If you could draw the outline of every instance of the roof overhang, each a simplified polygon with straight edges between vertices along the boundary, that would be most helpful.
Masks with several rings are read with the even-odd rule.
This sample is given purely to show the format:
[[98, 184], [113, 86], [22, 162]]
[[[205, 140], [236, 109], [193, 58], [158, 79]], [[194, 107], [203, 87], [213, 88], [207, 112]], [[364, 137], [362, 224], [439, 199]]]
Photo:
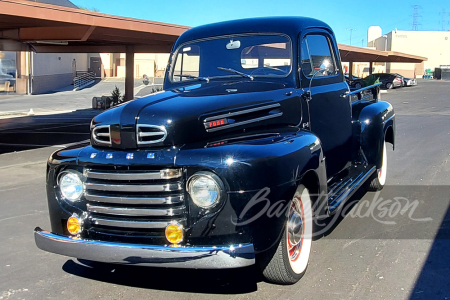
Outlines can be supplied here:
[[[177, 38], [191, 27], [108, 15], [89, 11], [21, 0], [0, 0], [0, 51], [32, 51], [46, 53], [122, 53], [126, 52], [145, 53], [169, 53]], [[395, 62], [420, 63], [428, 58], [403, 53], [388, 51], [381, 51], [372, 49], [338, 44], [342, 61], [353, 62]]]
[[71, 53], [126, 52], [132, 47], [134, 52], [148, 52], [155, 53], [162, 52], [169, 53], [178, 36], [190, 27], [115, 16], [88, 11], [28, 1], [0, 0], [0, 50], [7, 51], [22, 51], [30, 45], [32, 50], [38, 52]]
[[338, 44], [339, 49], [342, 61], [347, 62], [390, 62], [413, 63], [421, 63], [428, 60], [426, 57], [424, 57], [408, 54], [398, 52], [388, 51], [383, 51], [367, 48], [353, 46], [341, 44]]

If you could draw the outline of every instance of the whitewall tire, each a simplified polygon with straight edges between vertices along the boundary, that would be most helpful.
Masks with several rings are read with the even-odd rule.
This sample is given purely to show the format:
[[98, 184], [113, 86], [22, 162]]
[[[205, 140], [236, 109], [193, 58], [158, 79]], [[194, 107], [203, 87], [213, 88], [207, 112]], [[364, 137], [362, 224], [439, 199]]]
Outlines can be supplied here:
[[312, 206], [310, 194], [306, 186], [300, 185], [297, 189], [288, 209], [287, 218], [283, 235], [278, 245], [276, 250], [266, 266], [263, 267], [263, 275], [269, 281], [280, 284], [294, 284], [303, 276], [306, 271], [308, 265], [311, 247], [313, 227], [312, 218]]
[[385, 142], [384, 140], [383, 145], [382, 164], [380, 169], [377, 170], [377, 171], [372, 178], [369, 185], [368, 186], [368, 190], [373, 191], [377, 191], [383, 189], [384, 186], [386, 182], [387, 172], [387, 157], [386, 144], [386, 140]]

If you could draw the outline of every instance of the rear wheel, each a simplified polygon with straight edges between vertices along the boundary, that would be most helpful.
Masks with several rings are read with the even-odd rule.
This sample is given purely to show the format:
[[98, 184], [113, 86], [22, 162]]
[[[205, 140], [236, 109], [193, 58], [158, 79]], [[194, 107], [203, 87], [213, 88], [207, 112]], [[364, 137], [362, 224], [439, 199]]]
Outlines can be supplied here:
[[387, 171], [387, 158], [386, 147], [386, 143], [384, 140], [383, 146], [383, 150], [382, 163], [381, 167], [373, 176], [368, 186], [368, 190], [373, 191], [377, 191], [382, 190], [384, 186], [386, 181]]
[[304, 186], [300, 184], [290, 204], [288, 217], [286, 223], [283, 235], [275, 251], [272, 257], [268, 259], [268, 263], [264, 266], [262, 266], [263, 276], [269, 281], [280, 284], [294, 284], [303, 276], [307, 268], [311, 248], [312, 236], [312, 208], [310, 195], [308, 189]]
[[357, 89], [361, 89], [362, 87], [361, 83], [357, 82], [359, 83], [355, 83], [355, 88]]
[[386, 83], [385, 87], [386, 85], [386, 89], [392, 89], [393, 88], [393, 84], [389, 82], [387, 83]]

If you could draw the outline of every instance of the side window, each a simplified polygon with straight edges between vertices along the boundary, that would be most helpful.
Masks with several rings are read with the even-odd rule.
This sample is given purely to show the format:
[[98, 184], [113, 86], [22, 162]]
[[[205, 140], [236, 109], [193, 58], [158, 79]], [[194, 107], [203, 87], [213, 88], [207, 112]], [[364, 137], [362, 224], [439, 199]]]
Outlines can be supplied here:
[[301, 67], [304, 73], [307, 77], [313, 76], [317, 71], [326, 67], [327, 66], [327, 71], [320, 72], [316, 74], [316, 77], [320, 77], [334, 75], [336, 70], [335, 61], [333, 57], [328, 39], [322, 35], [314, 34], [316, 35], [309, 35], [304, 38], [302, 42], [301, 51]]

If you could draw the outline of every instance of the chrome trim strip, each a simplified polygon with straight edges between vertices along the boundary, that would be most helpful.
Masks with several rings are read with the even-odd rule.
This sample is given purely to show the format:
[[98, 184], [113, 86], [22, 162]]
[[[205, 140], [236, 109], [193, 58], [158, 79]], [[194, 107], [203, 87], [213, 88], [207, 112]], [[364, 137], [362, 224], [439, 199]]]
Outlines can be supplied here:
[[[138, 145], [147, 144], [151, 144], [160, 142], [164, 141], [167, 136], [167, 131], [165, 127], [166, 126], [148, 125], [143, 124], [140, 124], [136, 125], [136, 140]], [[158, 134], [159, 135], [163, 135], [163, 137], [157, 140], [149, 141], [141, 141], [140, 138], [145, 136], [147, 135], [140, 135], [143, 134], [148, 134], [144, 132], [140, 132], [140, 128], [154, 128], [159, 129], [161, 134], [159, 134], [159, 132], [153, 132]], [[150, 136], [152, 135], [148, 135], [146, 136]]]
[[180, 246], [176, 247], [138, 244], [118, 243], [79, 239], [75, 239], [45, 231], [40, 228], [36, 228], [34, 232], [35, 242], [38, 248], [42, 250], [57, 254], [88, 260], [109, 263], [157, 267], [212, 269], [216, 269], [235, 268], [249, 266], [255, 264], [255, 256], [253, 244], [228, 245], [208, 246], [192, 246], [186, 247]]
[[206, 118], [204, 121], [204, 123], [215, 120], [244, 114], [258, 111], [272, 108], [276, 108], [282, 106], [278, 103], [270, 105], [268, 105], [244, 110], [216, 116]]
[[157, 172], [135, 173], [114, 173], [102, 172], [87, 170], [85, 175], [89, 178], [97, 179], [114, 180], [151, 180], [162, 179], [159, 171]]
[[212, 128], [205, 130], [208, 132], [213, 132], [239, 126], [244, 125], [269, 119], [279, 117], [283, 115], [283, 111], [279, 113], [262, 117], [248, 120], [231, 124], [218, 127]]
[[179, 215], [183, 214], [185, 210], [184, 206], [172, 208], [164, 209], [158, 209], [136, 208], [112, 207], [103, 206], [87, 204], [87, 209], [89, 212], [105, 214], [123, 216], [172, 216]]
[[351, 91], [346, 93], [341, 97], [347, 97], [353, 95], [354, 95], [365, 90], [367, 90], [375, 87], [380, 86], [382, 85], [381, 81], [380, 83], [365, 87], [362, 88], [357, 90]]
[[162, 132], [150, 132], [146, 133], [144, 132], [140, 132], [139, 135], [141, 137], [153, 136], [164, 135], [164, 133]]
[[[91, 220], [97, 225], [113, 227], [125, 228], [129, 228], [152, 229], [162, 229], [168, 226], [173, 220], [161, 221], [128, 221], [114, 220], [95, 217], [91, 217]], [[176, 221], [182, 223], [183, 220], [175, 220]]]
[[[110, 145], [112, 144], [111, 139], [111, 134], [110, 125], [100, 125], [102, 126], [97, 126], [92, 129], [92, 137], [96, 143], [103, 145]], [[107, 142], [99, 140], [98, 140], [96, 136], [105, 136], [109, 137], [109, 141]], [[104, 128], [108, 128], [108, 134], [102, 133], [97, 134], [96, 131], [100, 130], [98, 129], [102, 129]]]
[[160, 197], [161, 198], [155, 197], [116, 197], [108, 196], [94, 195], [87, 193], [85, 195], [86, 200], [96, 202], [114, 204], [149, 204], [153, 205], [162, 204], [174, 204], [181, 203], [185, 200], [183, 195], [178, 196]]
[[124, 185], [96, 183], [91, 183], [87, 182], [85, 185], [86, 190], [112, 191], [115, 192], [165, 192], [178, 191], [182, 190], [182, 186], [180, 182], [176, 183], [164, 184], [156, 185], [136, 185], [138, 184], [130, 185]]

